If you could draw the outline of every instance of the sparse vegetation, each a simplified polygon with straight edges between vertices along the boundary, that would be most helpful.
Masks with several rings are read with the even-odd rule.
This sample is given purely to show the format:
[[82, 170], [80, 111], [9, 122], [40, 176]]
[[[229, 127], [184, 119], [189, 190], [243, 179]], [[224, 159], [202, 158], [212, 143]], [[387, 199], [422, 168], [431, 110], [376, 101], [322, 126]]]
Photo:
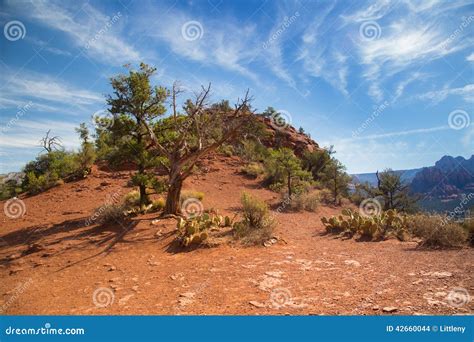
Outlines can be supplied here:
[[308, 211], [313, 212], [317, 209], [320, 204], [320, 191], [309, 191], [311, 192], [302, 193], [293, 197], [295, 198], [289, 202], [291, 210], [301, 211], [305, 210]]
[[438, 215], [417, 214], [410, 217], [408, 224], [408, 231], [415, 236], [420, 238], [421, 240], [420, 246], [430, 248], [452, 248], [461, 247], [466, 244], [468, 238], [468, 234], [466, 231], [460, 224], [450, 221], [445, 217]]
[[105, 205], [95, 209], [92, 217], [96, 217], [95, 222], [102, 224], [111, 224], [121, 222], [125, 219], [126, 215], [126, 207], [122, 204], [108, 204], [110, 205]]
[[357, 235], [370, 239], [385, 239], [389, 237], [395, 237], [401, 240], [405, 240], [410, 236], [421, 239], [420, 246], [428, 248], [450, 248], [463, 247], [468, 239], [468, 232], [458, 223], [449, 221], [446, 217], [439, 215], [418, 214], [414, 215], [400, 214], [396, 210], [392, 209], [385, 211], [378, 215], [368, 216], [363, 216], [358, 213], [351, 210], [345, 209], [341, 215], [329, 218], [323, 217], [321, 220], [325, 226], [328, 233], [335, 234], [340, 234], [351, 237]]
[[131, 209], [132, 208], [141, 206], [140, 205], [140, 194], [138, 191], [134, 190], [125, 195], [123, 201], [123, 202], [126, 207], [127, 208]]
[[272, 236], [273, 229], [276, 223], [274, 219], [270, 216], [268, 205], [264, 202], [246, 193], [243, 193], [241, 199], [243, 220], [239, 221], [234, 224], [234, 229], [237, 237], [241, 239], [244, 244], [261, 244], [267, 240]]
[[195, 199], [199, 199], [197, 200], [202, 201], [203, 200], [205, 195], [203, 192], [192, 190], [184, 190], [181, 192], [180, 201], [181, 203], [188, 199], [194, 198]]
[[257, 162], [251, 162], [241, 168], [241, 172], [242, 172], [248, 176], [254, 178], [256, 178], [261, 175], [265, 173], [265, 171], [264, 167], [261, 163]]

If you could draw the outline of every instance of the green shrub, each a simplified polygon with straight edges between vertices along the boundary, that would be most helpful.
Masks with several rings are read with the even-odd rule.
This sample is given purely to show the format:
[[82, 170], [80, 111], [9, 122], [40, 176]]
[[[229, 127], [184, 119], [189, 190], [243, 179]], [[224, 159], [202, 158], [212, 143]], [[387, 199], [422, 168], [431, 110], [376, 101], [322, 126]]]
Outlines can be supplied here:
[[271, 238], [274, 226], [275, 226], [275, 220], [270, 215], [268, 205], [264, 202], [246, 193], [242, 194], [241, 201], [243, 208], [243, 220], [234, 224], [234, 229], [237, 237], [242, 239], [245, 244], [260, 244]]
[[241, 172], [251, 177], [256, 178], [264, 173], [264, 168], [262, 164], [257, 162], [252, 162], [248, 164], [241, 168]]
[[268, 158], [269, 154], [269, 149], [261, 143], [254, 140], [248, 139], [243, 141], [240, 147], [237, 152], [240, 157], [244, 160], [248, 162], [261, 162]]
[[193, 190], [184, 190], [181, 192], [180, 201], [183, 202], [188, 199], [193, 198], [195, 198], [201, 201], [204, 199], [204, 193], [202, 192], [197, 191]]
[[417, 237], [421, 238], [421, 242], [420, 245], [429, 248], [447, 248], [460, 247], [464, 245], [468, 238], [468, 234], [462, 226], [454, 222], [450, 222], [447, 218], [440, 215], [433, 215], [419, 214], [417, 215], [412, 215], [408, 221], [408, 229], [410, 233]]
[[30, 162], [25, 166], [24, 171], [26, 174], [22, 184], [22, 188], [30, 193], [35, 194], [46, 190], [54, 186], [56, 182], [61, 179], [74, 178], [79, 174], [82, 174], [82, 170], [75, 153], [59, 150], [61, 151], [54, 151], [38, 156], [35, 160]]
[[222, 153], [223, 154], [228, 157], [230, 157], [234, 155], [234, 147], [231, 145], [227, 144], [223, 144], [218, 148], [218, 152]]

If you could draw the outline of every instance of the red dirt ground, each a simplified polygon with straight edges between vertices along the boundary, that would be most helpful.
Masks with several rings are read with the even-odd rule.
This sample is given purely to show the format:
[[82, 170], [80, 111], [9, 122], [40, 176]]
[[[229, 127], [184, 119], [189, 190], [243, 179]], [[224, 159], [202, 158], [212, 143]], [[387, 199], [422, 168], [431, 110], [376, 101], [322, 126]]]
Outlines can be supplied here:
[[[383, 314], [393, 310], [393, 314], [473, 314], [474, 302], [466, 303], [466, 298], [456, 299], [453, 307], [447, 297], [450, 292], [462, 287], [474, 296], [474, 251], [471, 247], [460, 250], [436, 251], [418, 250], [414, 242], [385, 241], [381, 242], [361, 242], [337, 239], [325, 233], [319, 218], [339, 212], [338, 208], [320, 207], [316, 213], [273, 213], [279, 222], [275, 233], [281, 240], [271, 247], [243, 247], [237, 242], [187, 251], [178, 250], [173, 245], [175, 221], [171, 219], [151, 224], [157, 213], [138, 216], [128, 226], [113, 225], [105, 228], [84, 224], [95, 208], [103, 205], [107, 198], [118, 192], [121, 197], [132, 189], [125, 187], [129, 177], [128, 172], [107, 172], [96, 170], [87, 179], [59, 186], [39, 195], [23, 198], [27, 214], [15, 220], [1, 214], [0, 251], [0, 272], [2, 279], [0, 287], [0, 310], [6, 314], [199, 314], [290, 315], [325, 314]], [[218, 209], [220, 213], [233, 214], [238, 210], [241, 192], [246, 191], [266, 201], [275, 208], [278, 204], [278, 196], [273, 192], [260, 188], [257, 181], [239, 175], [240, 161], [231, 158], [213, 157], [209, 163], [208, 173], [188, 179], [184, 188], [205, 192], [204, 207]], [[27, 248], [34, 243], [41, 247], [37, 250]]]

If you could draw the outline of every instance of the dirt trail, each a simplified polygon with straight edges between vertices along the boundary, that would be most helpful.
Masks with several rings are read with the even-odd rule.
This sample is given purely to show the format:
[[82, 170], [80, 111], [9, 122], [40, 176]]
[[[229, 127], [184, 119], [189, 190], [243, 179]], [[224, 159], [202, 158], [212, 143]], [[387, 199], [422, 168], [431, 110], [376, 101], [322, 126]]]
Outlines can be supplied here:
[[[339, 210], [322, 206], [316, 213], [274, 213], [279, 223], [275, 234], [285, 240], [270, 247], [242, 247], [237, 243], [183, 252], [173, 249], [174, 223], [171, 219], [152, 226], [156, 213], [135, 218], [130, 225], [99, 228], [90, 218], [92, 211], [116, 193], [124, 195], [131, 189], [126, 187], [128, 172], [110, 173], [96, 170], [88, 179], [56, 187], [42, 194], [23, 199], [27, 212], [22, 218], [12, 219], [1, 213], [0, 250], [0, 272], [2, 280], [0, 287], [0, 310], [7, 314], [292, 314], [385, 314], [391, 312], [397, 314], [473, 314], [474, 303], [449, 303], [446, 296], [459, 287], [474, 295], [474, 249], [443, 251], [416, 251], [414, 243], [397, 241], [369, 242], [344, 241], [325, 235], [320, 216], [336, 214]], [[193, 177], [186, 182], [185, 188], [205, 192], [204, 207], [218, 209], [220, 213], [232, 214], [238, 209], [241, 191], [247, 191], [275, 206], [278, 202], [277, 194], [259, 187], [257, 181], [248, 179], [238, 173], [240, 162], [234, 159], [215, 157], [209, 164], [207, 173]]]

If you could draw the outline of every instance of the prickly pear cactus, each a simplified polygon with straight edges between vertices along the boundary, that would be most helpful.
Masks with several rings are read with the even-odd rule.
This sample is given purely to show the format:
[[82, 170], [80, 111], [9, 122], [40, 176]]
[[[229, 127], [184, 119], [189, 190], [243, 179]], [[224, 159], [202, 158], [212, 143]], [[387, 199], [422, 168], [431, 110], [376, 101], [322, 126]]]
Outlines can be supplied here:
[[216, 228], [228, 226], [232, 226], [233, 224], [232, 220], [227, 216], [213, 215], [212, 216], [205, 212], [203, 215], [187, 219], [179, 218], [177, 224], [178, 236], [177, 238], [181, 245], [185, 247], [192, 245], [199, 245], [208, 239], [209, 235], [208, 231], [213, 228]]

